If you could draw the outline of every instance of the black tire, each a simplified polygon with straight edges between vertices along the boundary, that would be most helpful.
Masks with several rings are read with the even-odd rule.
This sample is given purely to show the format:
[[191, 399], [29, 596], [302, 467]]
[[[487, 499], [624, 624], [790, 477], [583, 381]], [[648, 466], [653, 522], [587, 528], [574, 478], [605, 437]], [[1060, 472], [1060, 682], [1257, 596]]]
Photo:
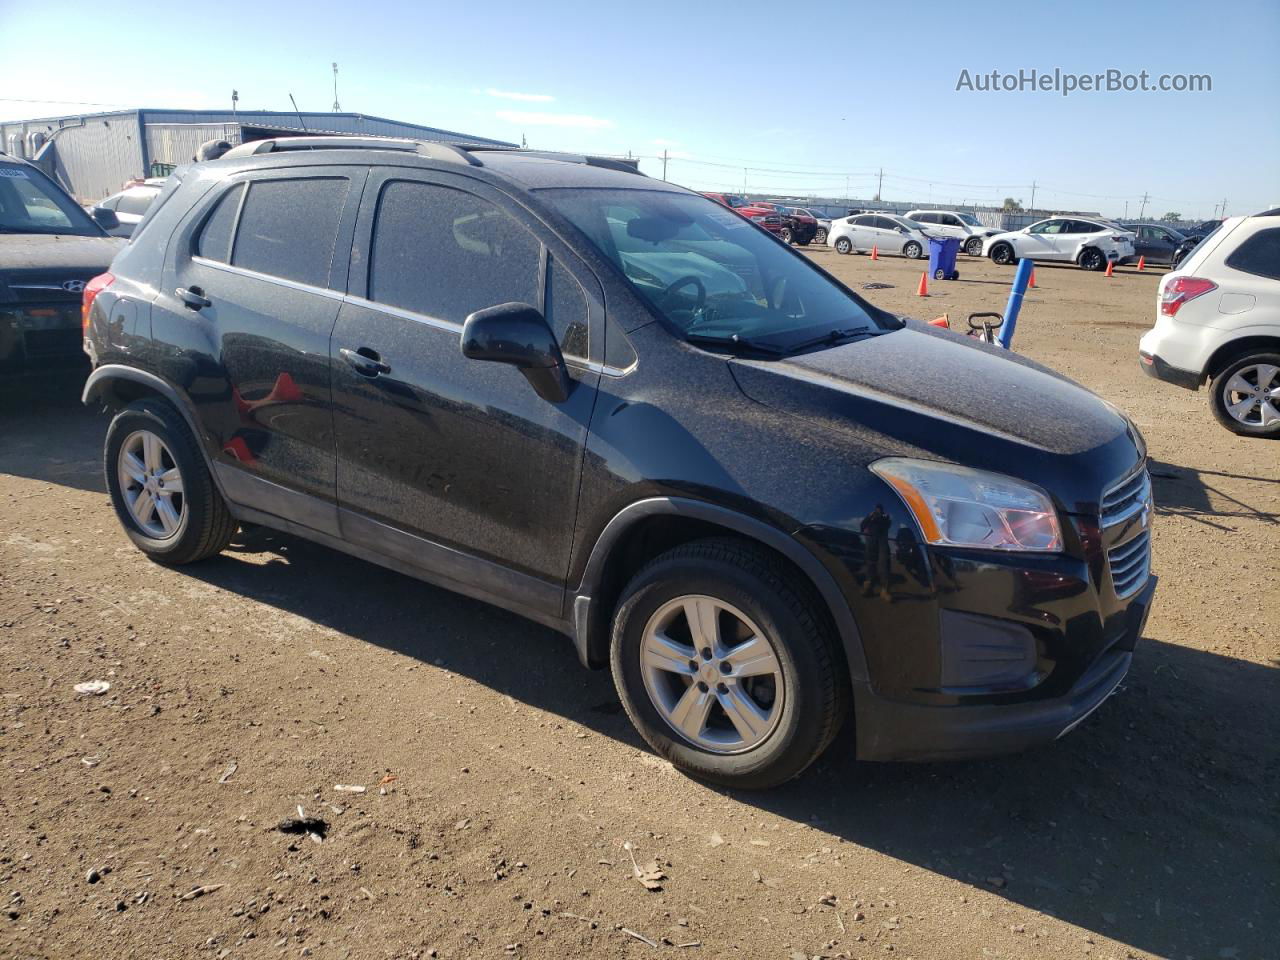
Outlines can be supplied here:
[[847, 255], [853, 253], [853, 246], [851, 240], [847, 237], [838, 237], [835, 242], [834, 247], [837, 253]]
[[[205, 559], [221, 552], [230, 542], [239, 526], [214, 484], [196, 441], [182, 416], [167, 402], [158, 398], [135, 400], [116, 414], [107, 430], [104, 451], [105, 479], [114, 508], [127, 535], [140, 550], [153, 560], [169, 565], [181, 565]], [[162, 440], [181, 476], [185, 510], [175, 533], [165, 538], [152, 537], [132, 514], [122, 492], [118, 466], [121, 447], [129, 437], [139, 431], [147, 431]]]
[[1095, 272], [1104, 270], [1106, 266], [1107, 260], [1104, 254], [1095, 247], [1088, 247], [1080, 252], [1077, 263], [1082, 269]]
[[780, 232], [780, 239], [789, 245], [793, 242], [793, 235], [790, 228], [784, 226]]
[[819, 228], [815, 234], [814, 238], [814, 242], [820, 244], [825, 244], [827, 240], [828, 232], [825, 228]]
[[[1238, 435], [1262, 438], [1280, 438], [1280, 421], [1264, 426], [1260, 423], [1247, 423], [1235, 418], [1228, 408], [1229, 383], [1236, 374], [1245, 371], [1244, 381], [1256, 385], [1256, 374], [1251, 381], [1248, 372], [1250, 367], [1261, 365], [1280, 366], [1280, 353], [1273, 351], [1257, 351], [1240, 355], [1213, 377], [1210, 389], [1210, 405], [1214, 416], [1220, 424]], [[1260, 419], [1262, 409], [1257, 404], [1246, 412], [1246, 419]], [[1280, 385], [1280, 373], [1271, 380], [1271, 386]], [[1272, 407], [1280, 407], [1280, 402], [1272, 401]]]
[[968, 240], [965, 245], [965, 251], [967, 255], [974, 257], [980, 257], [982, 253], [983, 242], [982, 238], [974, 237]]
[[[846, 664], [828, 623], [820, 598], [808, 583], [774, 555], [742, 540], [718, 539], [693, 542], [670, 550], [643, 567], [625, 588], [614, 617], [611, 642], [611, 669], [623, 707], [642, 737], [659, 754], [692, 776], [732, 788], [765, 789], [795, 778], [817, 759], [836, 735], [848, 711], [851, 694]], [[738, 753], [718, 753], [693, 745], [668, 724], [646, 690], [640, 659], [641, 642], [648, 619], [667, 602], [694, 593], [729, 602], [747, 614], [770, 642], [783, 675], [781, 712], [771, 732], [757, 745]]]
[[812, 238], [809, 239], [799, 240], [796, 241], [797, 245], [804, 246], [808, 246], [812, 242]]
[[1009, 265], [1015, 262], [1016, 258], [1012, 246], [1004, 241], [995, 245], [992, 249], [990, 255], [990, 259], [995, 263], [999, 265]]

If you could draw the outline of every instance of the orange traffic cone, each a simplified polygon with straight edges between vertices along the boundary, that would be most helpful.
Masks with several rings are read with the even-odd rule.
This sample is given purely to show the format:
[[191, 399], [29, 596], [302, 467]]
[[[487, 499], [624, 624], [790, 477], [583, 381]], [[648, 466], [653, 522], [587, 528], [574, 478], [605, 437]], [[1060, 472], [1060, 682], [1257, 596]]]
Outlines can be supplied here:
[[927, 322], [930, 325], [950, 329], [949, 314], [944, 314], [934, 319]]
[[1034, 289], [1036, 286], [1036, 277], [1034, 267], [1030, 274], [1029, 287]]
[[1105, 272], [1105, 276], [1109, 278], [1113, 276], [1113, 270], [1114, 262], [1109, 260], [1107, 264]]
[[1145, 270], [1145, 256], [1140, 256], [1137, 266], [1137, 270], [1140, 272]]
[[927, 285], [926, 273], [922, 272], [918, 288], [917, 295], [921, 297], [926, 297], [929, 295]]
[[870, 256], [870, 260], [878, 260], [878, 248], [874, 244]]

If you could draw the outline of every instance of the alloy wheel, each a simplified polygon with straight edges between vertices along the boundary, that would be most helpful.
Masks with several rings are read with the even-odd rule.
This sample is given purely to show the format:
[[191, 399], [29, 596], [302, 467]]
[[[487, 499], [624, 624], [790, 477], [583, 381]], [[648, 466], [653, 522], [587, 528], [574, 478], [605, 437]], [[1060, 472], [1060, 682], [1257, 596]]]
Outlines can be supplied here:
[[1242, 367], [1233, 374], [1222, 387], [1223, 406], [1234, 419], [1243, 424], [1254, 427], [1268, 427], [1280, 421], [1280, 367], [1265, 362]]
[[120, 491], [132, 519], [147, 536], [157, 540], [169, 539], [179, 532], [187, 513], [187, 506], [182, 475], [172, 453], [161, 438], [150, 431], [140, 430], [130, 434], [120, 447], [117, 466]]
[[739, 753], [759, 745], [772, 734], [781, 715], [784, 699], [784, 674], [772, 642], [746, 614], [728, 602], [705, 595], [685, 595], [666, 602], [647, 620], [641, 641], [640, 656], [645, 688], [656, 711], [680, 737], [700, 748], [718, 754]]

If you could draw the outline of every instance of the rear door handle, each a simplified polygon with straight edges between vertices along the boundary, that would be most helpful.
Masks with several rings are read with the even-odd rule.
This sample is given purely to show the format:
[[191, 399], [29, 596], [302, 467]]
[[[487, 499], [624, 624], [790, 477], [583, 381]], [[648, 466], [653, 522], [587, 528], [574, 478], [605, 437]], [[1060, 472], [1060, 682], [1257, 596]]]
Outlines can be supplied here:
[[340, 348], [339, 352], [343, 359], [359, 373], [364, 376], [373, 378], [381, 374], [390, 373], [391, 369], [390, 365], [382, 361], [378, 353], [370, 348], [362, 347], [357, 350], [353, 350], [346, 348]]
[[175, 292], [178, 297], [182, 300], [185, 306], [189, 309], [198, 311], [203, 308], [211, 306], [211, 302], [208, 298], [204, 296], [202, 289], [198, 287], [194, 287], [188, 288], [178, 287]]

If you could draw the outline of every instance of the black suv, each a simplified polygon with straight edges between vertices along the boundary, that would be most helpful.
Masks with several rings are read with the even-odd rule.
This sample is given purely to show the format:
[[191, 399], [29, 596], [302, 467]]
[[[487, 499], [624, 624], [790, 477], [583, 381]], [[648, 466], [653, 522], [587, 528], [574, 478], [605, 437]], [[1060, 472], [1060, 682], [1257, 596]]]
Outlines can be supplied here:
[[710, 200], [603, 159], [409, 142], [303, 138], [252, 143], [180, 171], [91, 299], [87, 343], [94, 364], [83, 399], [116, 409], [105, 443], [106, 483], [127, 536], [156, 561], [180, 565], [223, 550], [242, 521], [283, 530], [515, 611], [570, 636], [584, 665], [611, 667], [625, 709], [650, 745], [683, 769], [723, 784], [761, 788], [800, 774], [851, 719], [861, 758], [937, 759], [1010, 750], [1059, 737], [1101, 704], [1126, 674], [1156, 586], [1149, 572], [1150, 489], [1142, 440], [1126, 417], [1063, 377], [1014, 355], [876, 308], [797, 253]]
[[35, 165], [0, 152], [0, 377], [23, 373], [42, 373], [57, 367], [83, 365], [81, 304], [86, 282], [106, 269], [125, 241], [109, 237], [106, 231], [119, 225], [114, 211], [96, 208], [92, 218], [64, 190]]

